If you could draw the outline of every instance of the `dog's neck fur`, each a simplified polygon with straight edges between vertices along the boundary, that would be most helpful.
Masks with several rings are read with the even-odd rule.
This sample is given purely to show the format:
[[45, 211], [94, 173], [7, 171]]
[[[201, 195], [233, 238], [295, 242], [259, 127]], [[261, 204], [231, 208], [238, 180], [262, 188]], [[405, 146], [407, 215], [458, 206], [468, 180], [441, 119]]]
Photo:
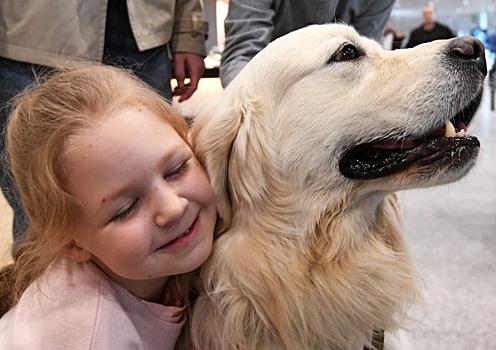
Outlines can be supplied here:
[[[398, 329], [403, 305], [412, 302], [417, 291], [412, 269], [401, 234], [401, 226], [394, 195], [379, 200], [376, 208], [358, 207], [353, 210], [365, 211], [362, 216], [374, 220], [346, 220], [347, 215], [358, 216], [345, 211], [325, 212], [315, 222], [311, 234], [303, 232], [305, 223], [295, 218], [299, 216], [298, 206], [285, 196], [277, 196], [269, 191], [264, 206], [243, 206], [247, 203], [236, 203], [230, 227], [216, 242], [212, 258], [207, 263], [206, 271], [216, 271], [217, 275], [201, 276], [209, 296], [201, 295], [197, 307], [202, 315], [211, 315], [211, 320], [197, 320], [211, 325], [210, 334], [197, 334], [203, 344], [216, 344], [213, 338], [230, 339], [235, 349], [360, 349], [371, 340], [373, 329]], [[241, 213], [258, 208], [266, 210], [247, 217], [259, 219], [247, 223]], [[227, 324], [244, 324], [241, 328], [227, 335], [220, 319]], [[243, 299], [232, 300], [231, 290], [236, 290], [235, 296], [244, 295]], [[281, 232], [281, 227], [294, 228], [293, 232]], [[356, 235], [365, 230], [366, 234]]]
[[[220, 215], [220, 235], [215, 242], [212, 254], [201, 270], [201, 284], [203, 288], [195, 305], [192, 320], [192, 334], [196, 347], [220, 350], [297, 350], [362, 349], [364, 345], [370, 345], [374, 329], [396, 330], [402, 317], [402, 305], [412, 302], [417, 291], [411, 266], [401, 234], [401, 227], [395, 197], [379, 193], [363, 200], [356, 197], [357, 191], [339, 190], [324, 200], [315, 200], [312, 195], [322, 194], [322, 190], [302, 186], [293, 179], [288, 178], [274, 138], [274, 129], [257, 118], [226, 118], [225, 124], [235, 123], [237, 127], [222, 127], [200, 134], [199, 145], [210, 144], [209, 148], [196, 149], [211, 176]], [[219, 139], [227, 138], [229, 142], [211, 144], [202, 142], [202, 137], [209, 137], [218, 132]], [[244, 166], [247, 158], [251, 166], [250, 170]], [[316, 207], [320, 203], [327, 203], [325, 208]], [[341, 203], [335, 202], [342, 192]], [[226, 135], [225, 130], [237, 131]]]

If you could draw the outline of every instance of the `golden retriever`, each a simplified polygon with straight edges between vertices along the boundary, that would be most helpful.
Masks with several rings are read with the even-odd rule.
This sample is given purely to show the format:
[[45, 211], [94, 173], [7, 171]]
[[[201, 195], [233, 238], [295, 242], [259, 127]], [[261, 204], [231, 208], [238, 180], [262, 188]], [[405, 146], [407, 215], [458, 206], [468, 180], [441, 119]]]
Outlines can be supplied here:
[[277, 39], [252, 60], [219, 98], [202, 108], [193, 124], [192, 139], [198, 155], [211, 177], [219, 210], [218, 234], [212, 255], [202, 268], [200, 294], [192, 315], [192, 336], [198, 349], [302, 350], [360, 349], [371, 344], [374, 332], [380, 330], [393, 331], [401, 327], [406, 308], [418, 295], [415, 275], [402, 235], [402, 221], [394, 191], [445, 184], [460, 179], [474, 166], [479, 150], [479, 141], [465, 132], [481, 100], [486, 70], [483, 45], [476, 39], [467, 37], [429, 43], [407, 50], [385, 51], [375, 42], [359, 35], [351, 27], [338, 24], [308, 26]]

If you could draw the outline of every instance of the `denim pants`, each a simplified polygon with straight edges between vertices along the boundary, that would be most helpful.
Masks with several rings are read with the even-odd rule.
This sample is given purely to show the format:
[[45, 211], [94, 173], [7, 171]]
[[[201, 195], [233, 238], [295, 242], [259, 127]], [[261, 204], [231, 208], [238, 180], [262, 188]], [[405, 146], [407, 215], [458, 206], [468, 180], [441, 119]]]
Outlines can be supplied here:
[[[132, 69], [136, 75], [151, 86], [170, 102], [172, 98], [170, 81], [171, 79], [171, 71], [168, 47], [167, 45], [140, 52], [133, 36], [127, 12], [126, 1], [122, 0], [109, 0], [107, 17], [103, 63]], [[35, 77], [52, 72], [51, 68], [28, 63], [15, 61], [0, 57], [0, 125], [1, 129], [0, 142], [0, 186], [4, 195], [12, 208], [14, 213], [13, 232], [15, 242], [19, 241], [28, 225], [28, 221], [18, 197], [16, 188], [10, 172], [4, 161], [5, 141], [4, 135], [6, 122], [10, 111], [10, 102], [14, 96], [23, 91], [34, 82]]]
[[105, 42], [103, 62], [106, 64], [120, 66], [132, 69], [136, 75], [151, 86], [169, 101], [172, 101], [171, 87], [170, 83], [171, 79], [171, 71], [168, 46], [166, 45], [140, 52], [138, 48], [131, 29], [125, 0], [109, 0], [105, 36]]

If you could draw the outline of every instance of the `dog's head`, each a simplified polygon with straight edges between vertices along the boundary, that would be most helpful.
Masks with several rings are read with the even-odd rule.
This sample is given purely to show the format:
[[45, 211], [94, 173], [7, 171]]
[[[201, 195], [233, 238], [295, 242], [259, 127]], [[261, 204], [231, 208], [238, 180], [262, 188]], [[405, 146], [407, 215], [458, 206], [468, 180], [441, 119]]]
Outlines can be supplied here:
[[424, 44], [412, 49], [385, 51], [376, 42], [360, 36], [349, 26], [332, 24], [310, 26], [287, 35], [273, 42], [253, 59], [218, 99], [203, 109], [195, 121], [192, 134], [195, 147], [210, 176], [217, 196], [220, 217], [228, 227], [234, 210], [243, 203], [254, 210], [259, 204], [271, 201], [276, 192], [293, 193], [307, 207], [321, 202], [336, 206], [349, 192], [361, 198], [370, 193], [384, 193], [409, 188], [430, 186], [454, 181], [464, 176], [474, 164], [479, 150], [479, 141], [474, 137], [467, 136], [465, 131], [481, 100], [486, 69], [483, 45], [475, 38], [458, 38]]

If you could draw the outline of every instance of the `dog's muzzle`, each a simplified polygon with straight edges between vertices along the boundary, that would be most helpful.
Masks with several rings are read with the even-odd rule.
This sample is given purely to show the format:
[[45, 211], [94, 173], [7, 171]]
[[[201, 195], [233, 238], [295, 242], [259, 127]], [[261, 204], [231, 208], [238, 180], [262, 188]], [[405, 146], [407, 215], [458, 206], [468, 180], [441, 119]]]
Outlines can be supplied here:
[[446, 46], [443, 64], [450, 70], [454, 72], [462, 72], [480, 86], [477, 92], [465, 89], [468, 99], [472, 99], [467, 105], [460, 109], [456, 115], [447, 118], [443, 126], [435, 128], [422, 137], [409, 137], [400, 132], [396, 135], [387, 139], [377, 139], [352, 146], [343, 152], [339, 162], [339, 168], [342, 175], [350, 179], [365, 180], [373, 180], [398, 173], [414, 165], [423, 167], [437, 164], [439, 169], [445, 166], [449, 166], [453, 169], [459, 169], [471, 163], [477, 157], [480, 144], [477, 138], [467, 134], [467, 126], [473, 118], [482, 100], [484, 78], [487, 73], [487, 68], [483, 44], [478, 39], [471, 37], [451, 39]]

